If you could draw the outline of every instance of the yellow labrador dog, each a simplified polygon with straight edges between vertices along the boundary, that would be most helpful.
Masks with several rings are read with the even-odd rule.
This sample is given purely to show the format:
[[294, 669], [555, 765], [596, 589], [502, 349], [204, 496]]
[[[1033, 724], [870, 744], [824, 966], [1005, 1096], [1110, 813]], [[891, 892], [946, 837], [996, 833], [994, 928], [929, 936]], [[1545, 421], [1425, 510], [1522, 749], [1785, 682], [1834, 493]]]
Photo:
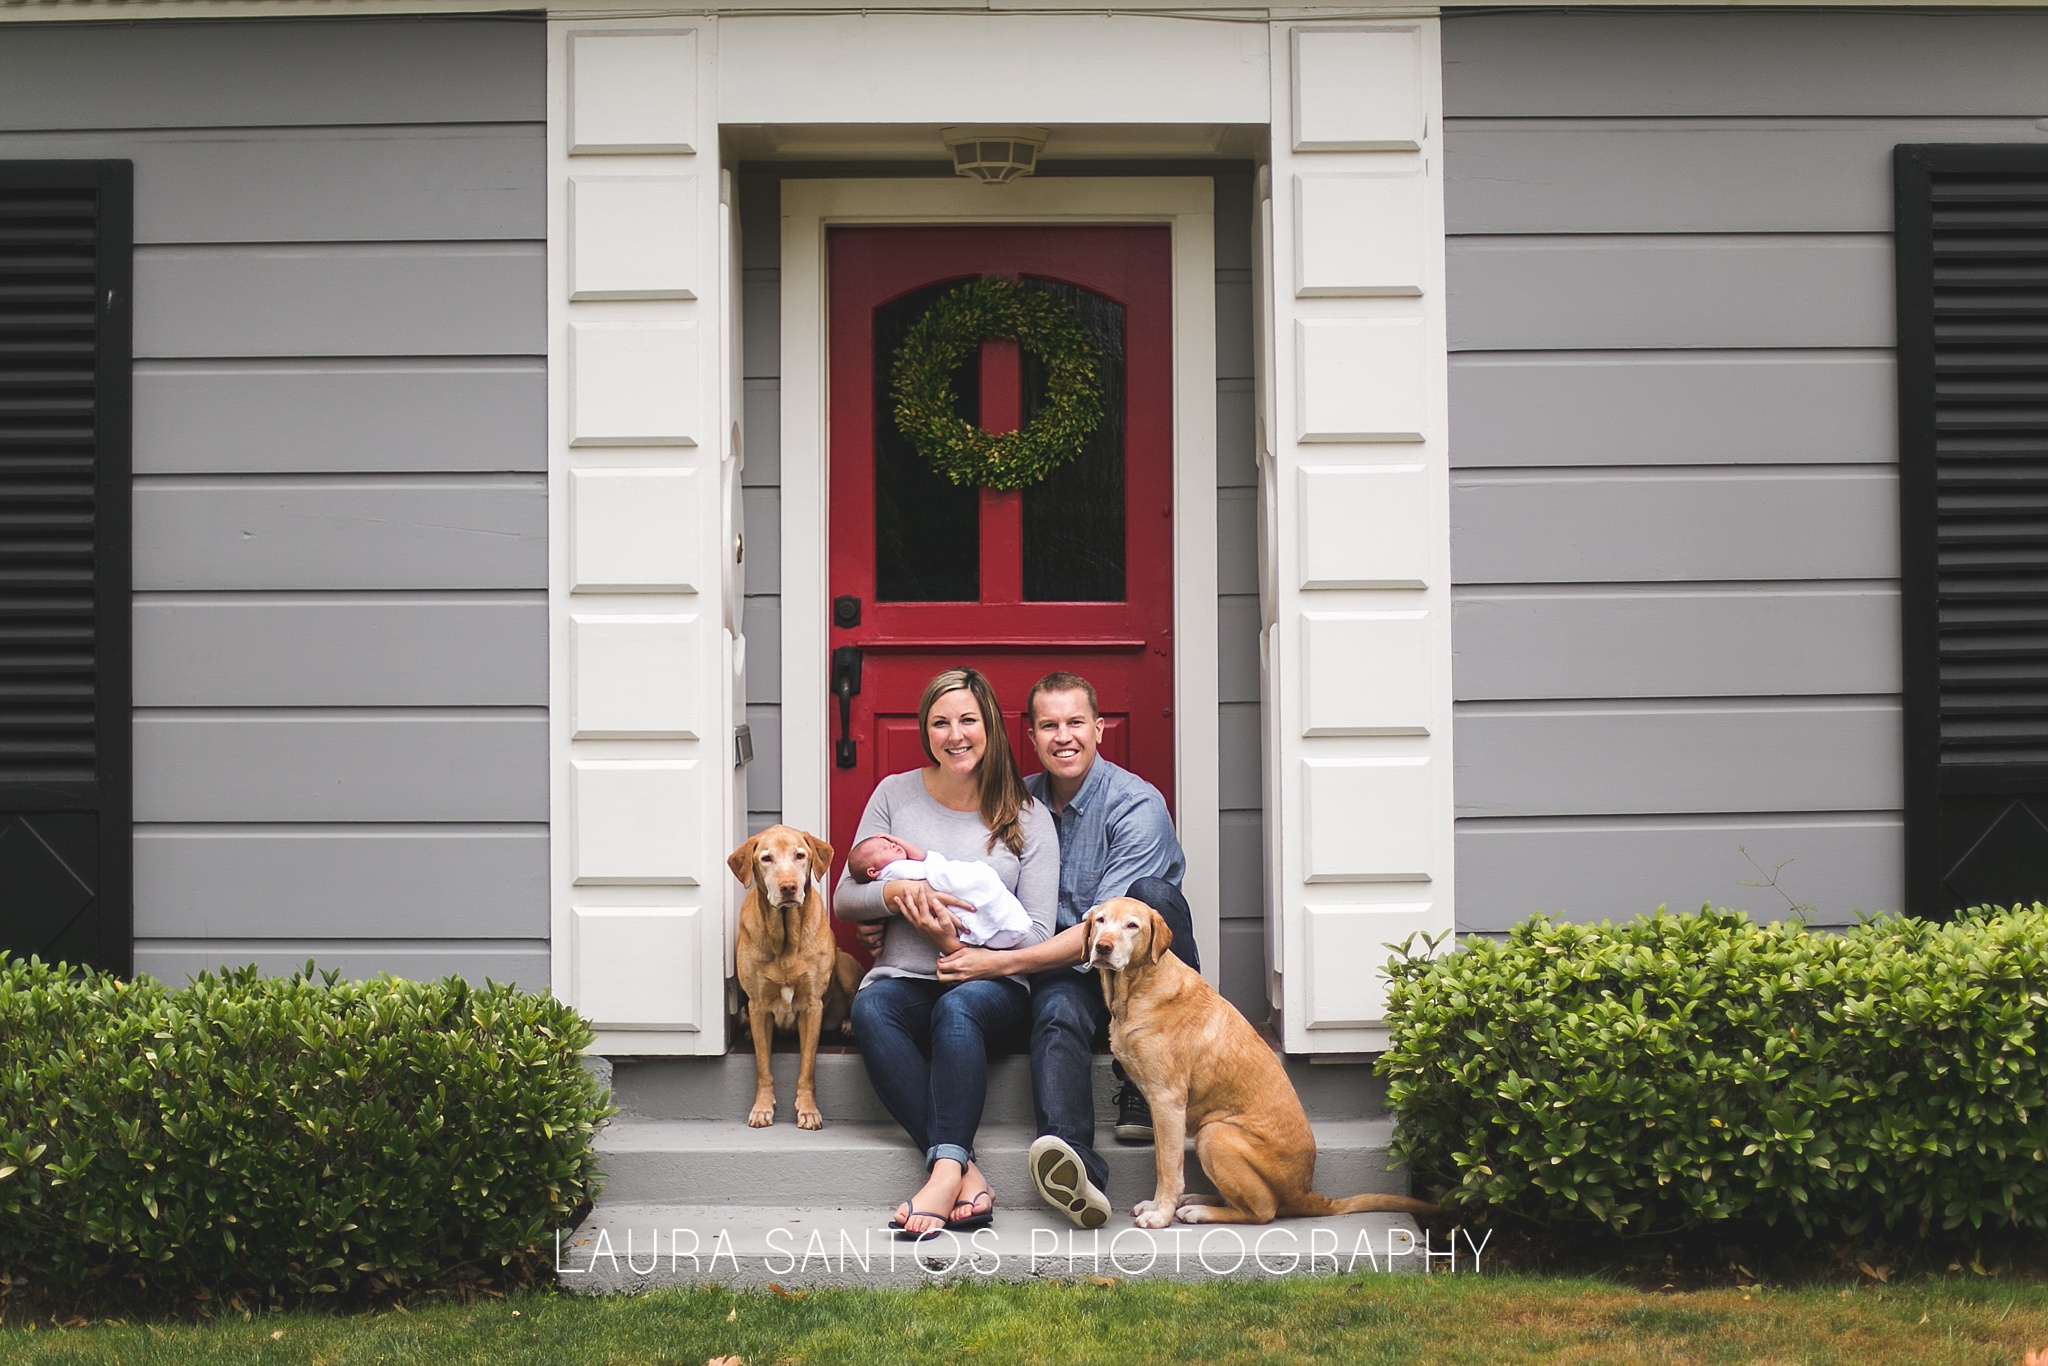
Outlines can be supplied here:
[[810, 834], [777, 824], [750, 838], [730, 855], [727, 863], [736, 878], [750, 889], [740, 912], [736, 950], [737, 975], [745, 995], [756, 1063], [756, 1094], [747, 1121], [752, 1128], [772, 1125], [776, 1106], [770, 1060], [772, 1030], [796, 1031], [801, 1055], [794, 1103], [798, 1127], [812, 1131], [824, 1127], [815, 1094], [816, 1056], [822, 1030], [843, 1027], [861, 974], [857, 962], [837, 946], [821, 889], [834, 854], [830, 846]]
[[[1151, 1104], [1155, 1136], [1156, 1186], [1154, 1197], [1132, 1209], [1139, 1227], [1164, 1228], [1173, 1222], [1265, 1224], [1277, 1216], [1316, 1216], [1365, 1212], [1437, 1213], [1437, 1207], [1411, 1198], [1368, 1194], [1334, 1200], [1311, 1189], [1317, 1148], [1311, 1126], [1279, 1060], [1244, 1017], [1196, 972], [1167, 951], [1172, 932], [1154, 909], [1132, 898], [1117, 898], [1093, 909], [1085, 921], [1087, 961], [1098, 969], [1111, 1015], [1111, 1049]], [[1184, 1139], [1192, 1128], [1200, 1164], [1219, 1190], [1222, 1202], [1183, 1192]]]

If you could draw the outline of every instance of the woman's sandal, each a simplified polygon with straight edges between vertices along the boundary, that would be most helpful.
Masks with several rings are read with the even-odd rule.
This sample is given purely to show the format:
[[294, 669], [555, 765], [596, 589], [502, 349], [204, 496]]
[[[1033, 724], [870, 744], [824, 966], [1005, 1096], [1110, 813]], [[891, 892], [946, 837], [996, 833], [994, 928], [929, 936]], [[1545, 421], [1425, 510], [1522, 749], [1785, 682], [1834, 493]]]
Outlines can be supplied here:
[[[891, 1218], [886, 1225], [900, 1240], [923, 1241], [935, 1237], [944, 1229], [951, 1226], [945, 1215], [913, 1209], [904, 1201], [907, 1212], [901, 1219]], [[921, 1217], [937, 1220], [940, 1227], [922, 1231], [909, 1230], [907, 1226], [909, 1219]]]
[[[964, 1205], [971, 1211], [965, 1218], [946, 1218], [944, 1227], [950, 1232], [968, 1232], [992, 1226], [994, 1210], [994, 1198], [992, 1190], [983, 1190], [971, 1199], [957, 1201], [953, 1208], [957, 1209]], [[985, 1208], [981, 1205], [985, 1197], [987, 1203]]]

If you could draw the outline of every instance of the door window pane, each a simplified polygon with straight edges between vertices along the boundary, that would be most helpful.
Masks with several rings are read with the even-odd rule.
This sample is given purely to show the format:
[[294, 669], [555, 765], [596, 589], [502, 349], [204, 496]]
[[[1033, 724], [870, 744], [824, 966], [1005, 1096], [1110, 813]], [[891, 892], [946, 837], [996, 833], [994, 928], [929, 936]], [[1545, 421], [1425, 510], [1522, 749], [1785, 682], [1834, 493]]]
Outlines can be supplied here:
[[[878, 306], [874, 316], [874, 445], [876, 541], [876, 598], [884, 602], [976, 601], [979, 597], [979, 489], [952, 484], [912, 448], [895, 425], [891, 379], [896, 356], [904, 336], [935, 300], [960, 284], [956, 279], [929, 286]], [[972, 353], [952, 376], [956, 415], [971, 423], [979, 420], [979, 356]]]
[[[1122, 305], [1080, 287], [1028, 277], [1026, 283], [1053, 295], [1074, 309], [1094, 335], [1101, 350], [1104, 418], [1080, 454], [1023, 492], [1023, 598], [1028, 601], [1122, 601], [1125, 596], [1125, 319]], [[1027, 423], [1045, 401], [1047, 384], [1043, 366], [1028, 351], [1023, 353], [1022, 418]]]

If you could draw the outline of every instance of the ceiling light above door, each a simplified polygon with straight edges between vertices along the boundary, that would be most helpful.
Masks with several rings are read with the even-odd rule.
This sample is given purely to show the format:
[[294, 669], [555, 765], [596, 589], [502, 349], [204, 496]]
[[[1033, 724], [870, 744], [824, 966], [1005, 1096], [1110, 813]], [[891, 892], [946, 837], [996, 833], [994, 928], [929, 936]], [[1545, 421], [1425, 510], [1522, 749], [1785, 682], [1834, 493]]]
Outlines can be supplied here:
[[952, 155], [957, 174], [988, 184], [1003, 184], [1034, 172], [1037, 159], [1048, 139], [1048, 129], [1018, 126], [984, 127], [955, 126], [941, 130], [941, 136]]

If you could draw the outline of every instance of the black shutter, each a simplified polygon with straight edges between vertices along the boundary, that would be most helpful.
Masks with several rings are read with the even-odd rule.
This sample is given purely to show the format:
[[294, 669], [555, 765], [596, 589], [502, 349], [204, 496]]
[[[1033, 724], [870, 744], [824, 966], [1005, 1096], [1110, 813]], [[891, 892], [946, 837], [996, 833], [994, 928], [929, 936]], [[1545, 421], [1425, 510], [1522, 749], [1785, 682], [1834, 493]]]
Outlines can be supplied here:
[[130, 713], [130, 460], [132, 172], [128, 161], [0, 162], [0, 950], [129, 972], [132, 968], [132, 815]]
[[2048, 900], [2048, 146], [1922, 145], [1895, 149], [1908, 906], [1917, 914], [1940, 917], [1966, 905]]

